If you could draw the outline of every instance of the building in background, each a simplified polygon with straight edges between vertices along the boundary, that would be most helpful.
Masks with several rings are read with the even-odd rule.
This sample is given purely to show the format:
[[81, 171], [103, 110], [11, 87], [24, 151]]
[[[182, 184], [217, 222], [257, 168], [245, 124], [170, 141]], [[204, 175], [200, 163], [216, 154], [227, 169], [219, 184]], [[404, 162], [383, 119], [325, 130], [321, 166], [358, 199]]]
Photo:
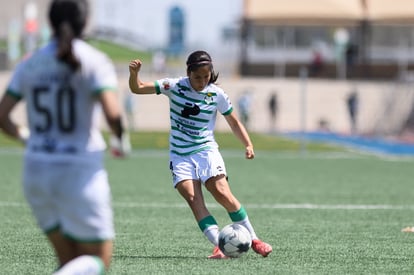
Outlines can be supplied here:
[[[88, 25], [87, 34], [140, 50], [163, 51], [172, 53], [187, 52], [197, 49], [208, 50], [226, 73], [248, 75], [273, 76], [298, 76], [301, 68], [311, 68], [313, 56], [319, 56], [323, 63], [323, 67], [316, 76], [326, 78], [394, 78], [408, 76], [414, 67], [414, 0], [399, 0], [397, 6], [393, 0], [258, 0], [214, 0], [209, 4], [200, 9], [196, 1], [180, 0], [155, 0], [151, 1], [135, 0], [90, 0], [92, 19]], [[50, 0], [14, 0], [12, 6], [4, 0], [0, 2], [0, 40], [9, 42], [0, 44], [0, 69], [7, 67], [6, 63], [12, 64], [26, 52], [33, 50], [33, 44], [40, 45], [51, 35], [48, 31], [47, 8]]]
[[397, 5], [395, 1], [389, 0], [316, 0], [312, 1], [304, 0], [244, 0], [244, 7], [242, 25], [242, 43], [240, 71], [244, 75], [261, 75], [298, 76], [301, 68], [309, 66], [313, 52], [318, 51], [322, 56], [325, 63], [324, 70], [319, 76], [333, 78], [337, 77], [366, 78], [394, 78], [406, 74], [406, 71], [414, 69], [414, 1], [408, 0], [400, 0]]

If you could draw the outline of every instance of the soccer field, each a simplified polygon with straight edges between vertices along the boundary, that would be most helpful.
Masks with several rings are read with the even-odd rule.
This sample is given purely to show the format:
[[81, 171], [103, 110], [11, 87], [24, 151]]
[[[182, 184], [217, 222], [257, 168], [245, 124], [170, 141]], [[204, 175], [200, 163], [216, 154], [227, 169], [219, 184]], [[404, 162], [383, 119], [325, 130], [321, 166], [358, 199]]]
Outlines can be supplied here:
[[[414, 158], [384, 158], [353, 153], [285, 153], [257, 151], [254, 161], [244, 160], [244, 151], [232, 150], [223, 152], [233, 192], [245, 206], [259, 237], [273, 245], [274, 252], [265, 259], [251, 251], [239, 259], [223, 260], [210, 260], [206, 257], [211, 254], [212, 246], [202, 234], [185, 202], [172, 187], [166, 151], [150, 150], [137, 150], [129, 159], [117, 160], [108, 156], [107, 163], [113, 194], [117, 235], [112, 266], [109, 274], [412, 274], [414, 270], [414, 234], [400, 232], [402, 228], [409, 225], [414, 226], [414, 168]], [[56, 265], [52, 250], [35, 224], [22, 194], [20, 181], [22, 150], [18, 149], [1, 149], [0, 154], [0, 214], [1, 218], [0, 274], [51, 274]], [[205, 192], [206, 199], [221, 227], [228, 224], [230, 220], [224, 210], [216, 204], [209, 194]]]

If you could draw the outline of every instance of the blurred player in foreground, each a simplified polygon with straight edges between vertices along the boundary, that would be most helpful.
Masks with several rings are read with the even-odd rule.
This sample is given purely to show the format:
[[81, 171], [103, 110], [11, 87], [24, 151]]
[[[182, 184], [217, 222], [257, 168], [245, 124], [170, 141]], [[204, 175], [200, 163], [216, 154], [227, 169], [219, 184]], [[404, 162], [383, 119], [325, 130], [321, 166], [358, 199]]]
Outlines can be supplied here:
[[[111, 194], [107, 173], [104, 167], [104, 154], [106, 146], [97, 124], [100, 113], [98, 107], [101, 106], [113, 135], [112, 140], [113, 150], [119, 157], [129, 151], [129, 144], [121, 120], [121, 115], [115, 91], [117, 79], [112, 62], [103, 54], [80, 39], [88, 17], [88, 0], [55, 0], [50, 3], [49, 18], [55, 35], [48, 44], [20, 63], [15, 70], [6, 92], [0, 103], [0, 126], [5, 133], [26, 143], [26, 150], [24, 160], [23, 183], [25, 196], [42, 231], [46, 234], [54, 249], [58, 259], [59, 267], [55, 274], [102, 274], [109, 267], [112, 256], [114, 232], [113, 213], [111, 203]], [[26, 100], [26, 110], [29, 129], [25, 131], [12, 122], [10, 114], [20, 100]]]
[[214, 71], [210, 55], [203, 51], [196, 51], [189, 56], [187, 62], [187, 77], [161, 79], [154, 82], [142, 82], [138, 75], [142, 65], [140, 60], [131, 61], [129, 67], [130, 74], [129, 83], [131, 91], [137, 94], [163, 94], [169, 97], [170, 107], [170, 167], [173, 177], [173, 185], [188, 203], [202, 232], [215, 247], [212, 254], [209, 258], [220, 259], [227, 257], [218, 249], [218, 240], [219, 228], [215, 219], [208, 210], [204, 201], [202, 190], [202, 184], [227, 211], [232, 221], [246, 227], [250, 231], [253, 242], [251, 249], [265, 257], [272, 252], [272, 247], [268, 244], [259, 240], [250, 222], [245, 209], [231, 192], [226, 176], [226, 168], [214, 137], [214, 130], [217, 112], [223, 115], [233, 132], [245, 147], [245, 158], [254, 159], [253, 145], [245, 128], [236, 116], [231, 103], [228, 97], [223, 90], [214, 84], [218, 77]]

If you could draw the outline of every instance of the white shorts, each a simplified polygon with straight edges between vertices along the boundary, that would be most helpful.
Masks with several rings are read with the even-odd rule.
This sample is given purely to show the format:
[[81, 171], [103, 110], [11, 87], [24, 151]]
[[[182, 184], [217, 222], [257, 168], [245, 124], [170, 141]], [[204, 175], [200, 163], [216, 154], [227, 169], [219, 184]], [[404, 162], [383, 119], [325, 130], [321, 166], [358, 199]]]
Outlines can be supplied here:
[[173, 185], [175, 188], [178, 183], [184, 180], [192, 179], [201, 181], [203, 184], [212, 177], [220, 175], [227, 175], [226, 170], [224, 162], [222, 157], [220, 153], [217, 149], [212, 149], [203, 151], [187, 156], [183, 156], [172, 154], [170, 156], [170, 169], [172, 173], [173, 181]]
[[46, 233], [58, 228], [70, 238], [80, 242], [93, 242], [114, 239], [113, 213], [111, 203], [111, 193], [106, 172], [103, 167], [102, 154], [100, 153], [92, 157], [84, 158], [74, 156], [59, 158], [52, 154], [46, 154], [26, 155], [24, 165], [23, 185], [26, 198], [41, 229]]

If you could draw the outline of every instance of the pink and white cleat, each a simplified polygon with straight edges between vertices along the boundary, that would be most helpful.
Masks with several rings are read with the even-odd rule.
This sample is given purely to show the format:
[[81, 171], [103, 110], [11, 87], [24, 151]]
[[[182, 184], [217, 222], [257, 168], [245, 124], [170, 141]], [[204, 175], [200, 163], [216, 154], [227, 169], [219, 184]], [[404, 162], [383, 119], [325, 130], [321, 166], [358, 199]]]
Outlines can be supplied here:
[[213, 254], [209, 256], [208, 255], [208, 259], [228, 259], [229, 257], [223, 254], [223, 253], [219, 248], [218, 246], [215, 246], [213, 250]]
[[257, 253], [263, 256], [263, 257], [267, 257], [272, 251], [272, 246], [269, 244], [262, 241], [258, 239], [253, 239], [252, 242], [251, 248]]

